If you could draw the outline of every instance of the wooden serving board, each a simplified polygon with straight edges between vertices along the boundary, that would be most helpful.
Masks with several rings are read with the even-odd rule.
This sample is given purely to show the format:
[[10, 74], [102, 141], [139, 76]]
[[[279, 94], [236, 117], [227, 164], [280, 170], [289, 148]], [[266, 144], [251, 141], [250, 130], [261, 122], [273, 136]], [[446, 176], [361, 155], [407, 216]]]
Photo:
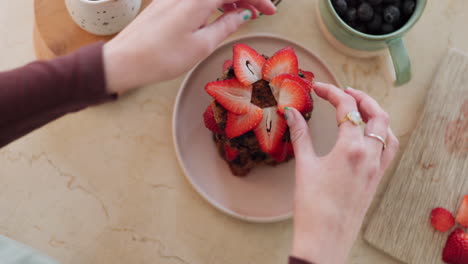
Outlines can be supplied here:
[[[89, 33], [83, 30], [77, 25], [74, 22], [67, 11], [64, 0], [34, 0], [35, 23], [34, 28], [34, 46], [37, 59], [50, 59], [58, 56], [65, 55], [83, 46], [99, 41], [109, 41], [114, 36], [97, 36]], [[143, 0], [142, 6], [142, 10], [153, 0]]]
[[391, 180], [383, 199], [369, 223], [365, 231], [364, 237], [371, 244], [399, 260], [413, 264], [428, 264], [443, 263], [441, 259], [443, 249], [447, 238], [450, 232], [441, 233], [436, 231], [431, 227], [429, 219], [431, 210], [436, 207], [444, 207], [456, 214], [463, 195], [468, 194], [468, 55], [456, 50], [451, 50], [443, 61], [428, 93], [425, 107], [416, 129], [413, 133], [408, 146], [403, 155], [395, 174]]

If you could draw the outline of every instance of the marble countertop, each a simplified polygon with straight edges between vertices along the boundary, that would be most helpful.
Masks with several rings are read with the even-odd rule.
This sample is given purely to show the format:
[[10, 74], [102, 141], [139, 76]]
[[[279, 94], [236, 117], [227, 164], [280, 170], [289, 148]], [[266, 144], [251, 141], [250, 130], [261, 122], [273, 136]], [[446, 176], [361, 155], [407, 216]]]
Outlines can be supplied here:
[[[183, 76], [175, 80], [143, 88], [122, 98], [118, 102], [104, 105], [66, 116], [0, 150], [0, 233], [38, 249], [63, 263], [160, 263], [164, 264], [259, 263], [284, 264], [289, 251], [292, 234], [292, 221], [263, 225], [246, 223], [227, 216], [216, 210], [199, 197], [184, 178], [176, 159], [171, 136], [171, 117], [175, 98]], [[316, 0], [283, 1], [276, 17], [258, 19], [243, 27], [235, 36], [261, 31], [282, 35], [313, 50], [326, 60], [342, 84], [362, 89], [377, 99], [391, 115], [391, 125], [401, 142], [401, 152], [405, 147], [423, 106], [425, 95], [440, 60], [451, 46], [468, 51], [468, 36], [465, 32], [468, 2], [461, 0], [429, 1], [425, 13], [419, 22], [405, 38], [413, 66], [413, 80], [406, 86], [395, 88], [383, 78], [387, 69], [381, 59], [357, 59], [344, 56], [333, 49], [321, 34], [314, 17]], [[7, 70], [34, 60], [32, 39], [33, 17], [33, 0], [0, 1], [0, 70]], [[354, 246], [348, 263], [391, 264], [396, 262], [359, 239]], [[380, 199], [382, 193], [395, 168], [394, 163], [381, 184], [371, 212]]]

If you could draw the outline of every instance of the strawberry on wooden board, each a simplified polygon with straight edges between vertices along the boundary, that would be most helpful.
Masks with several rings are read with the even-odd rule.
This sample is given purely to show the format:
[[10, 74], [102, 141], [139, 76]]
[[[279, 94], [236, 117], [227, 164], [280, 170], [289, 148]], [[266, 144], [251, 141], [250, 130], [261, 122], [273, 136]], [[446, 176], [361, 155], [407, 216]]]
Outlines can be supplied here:
[[458, 211], [456, 218], [456, 222], [457, 222], [462, 226], [466, 228], [468, 228], [468, 195], [465, 195]]
[[219, 126], [216, 121], [214, 115], [213, 109], [211, 103], [206, 109], [203, 115], [206, 128], [207, 128], [213, 132], [220, 134], [224, 134], [224, 133]]
[[208, 83], [205, 88], [206, 92], [213, 97], [214, 97], [217, 102], [230, 112], [237, 114], [244, 114], [250, 111], [251, 106], [252, 86], [250, 85], [244, 85], [235, 79], [230, 79], [228, 80], [216, 81]]
[[287, 127], [286, 121], [283, 116], [278, 114], [276, 107], [269, 107], [263, 109], [263, 117], [260, 123], [254, 130], [254, 132], [259, 143], [260, 147], [265, 153], [270, 154], [274, 152], [281, 142], [282, 139]]
[[237, 78], [242, 84], [247, 85], [251, 85], [257, 81], [262, 79], [262, 69], [266, 61], [264, 57], [248, 46], [244, 44], [235, 44], [233, 48], [233, 61], [234, 71]]
[[434, 209], [431, 212], [431, 218], [430, 216], [431, 225], [437, 230], [441, 232], [445, 232], [449, 230], [455, 225], [455, 221], [453, 215], [447, 210], [443, 208], [439, 207]]
[[233, 148], [226, 144], [224, 146], [225, 156], [228, 161], [232, 161], [237, 158], [238, 154], [239, 156], [239, 152], [238, 150]]
[[227, 117], [227, 121], [225, 131], [227, 138], [234, 138], [240, 136], [249, 131], [256, 128], [259, 124], [262, 119], [263, 115], [262, 109], [252, 104], [251, 103], [250, 110], [245, 114], [239, 115], [229, 112], [228, 111]]
[[457, 228], [450, 234], [448, 238], [444, 250], [443, 248], [442, 259], [443, 261], [450, 264], [468, 264], [468, 236], [461, 228]]
[[281, 74], [287, 74], [298, 75], [298, 60], [296, 55], [294, 51], [291, 47], [286, 47], [276, 53], [268, 59], [263, 67], [262, 72], [264, 80], [269, 81], [275, 77]]

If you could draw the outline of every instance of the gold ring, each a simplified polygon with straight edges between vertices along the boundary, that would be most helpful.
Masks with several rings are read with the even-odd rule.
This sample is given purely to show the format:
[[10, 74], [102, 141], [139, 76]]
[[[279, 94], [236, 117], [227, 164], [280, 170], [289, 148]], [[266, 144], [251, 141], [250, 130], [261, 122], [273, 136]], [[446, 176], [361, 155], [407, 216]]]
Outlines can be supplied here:
[[379, 141], [383, 144], [383, 150], [387, 149], [386, 148], [386, 143], [384, 138], [378, 135], [371, 133], [367, 134], [366, 136], [370, 137]]
[[338, 122], [338, 126], [339, 126], [343, 123], [347, 121], [350, 121], [353, 125], [358, 126], [360, 126], [363, 122], [362, 118], [359, 112], [357, 111], [352, 111], [348, 113], [343, 119]]

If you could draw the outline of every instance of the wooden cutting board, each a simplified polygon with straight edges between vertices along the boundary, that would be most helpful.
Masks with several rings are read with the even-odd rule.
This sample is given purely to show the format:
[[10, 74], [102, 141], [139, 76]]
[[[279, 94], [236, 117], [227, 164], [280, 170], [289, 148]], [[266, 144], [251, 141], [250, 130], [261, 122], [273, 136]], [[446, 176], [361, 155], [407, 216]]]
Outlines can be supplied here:
[[428, 264], [443, 263], [441, 259], [443, 247], [450, 232], [441, 233], [434, 231], [429, 222], [430, 213], [433, 208], [441, 206], [446, 208], [456, 214], [463, 195], [468, 194], [468, 55], [456, 50], [451, 50], [443, 61], [428, 93], [424, 110], [418, 124], [404, 153], [395, 174], [391, 180], [381, 203], [372, 217], [365, 231], [364, 237], [371, 244], [403, 262], [413, 264]]
[[[73, 22], [66, 8], [64, 0], [34, 0], [34, 7], [35, 20], [34, 31], [34, 46], [37, 59], [50, 59], [58, 56], [65, 55], [83, 46], [99, 41], [105, 41], [109, 40], [114, 36], [97, 36], [89, 33], [83, 30]], [[143, 0], [141, 10], [142, 10], [153, 0]]]

